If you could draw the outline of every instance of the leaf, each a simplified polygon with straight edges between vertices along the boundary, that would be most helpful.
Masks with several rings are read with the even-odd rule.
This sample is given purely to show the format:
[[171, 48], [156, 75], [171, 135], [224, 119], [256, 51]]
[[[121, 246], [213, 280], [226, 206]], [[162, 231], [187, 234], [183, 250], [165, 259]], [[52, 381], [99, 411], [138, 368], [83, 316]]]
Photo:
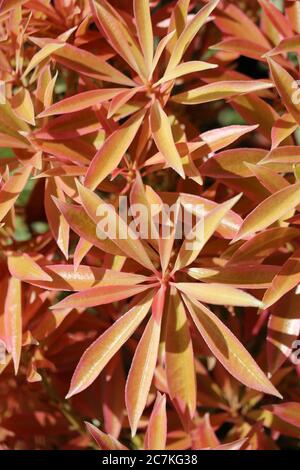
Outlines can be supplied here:
[[233, 96], [267, 89], [273, 86], [270, 82], [259, 80], [253, 81], [249, 80], [241, 81], [236, 81], [220, 81], [199, 87], [173, 96], [171, 100], [177, 103], [188, 105], [192, 105], [205, 103], [233, 97]]
[[258, 0], [262, 8], [266, 15], [270, 20], [272, 24], [283, 37], [291, 36], [295, 35], [289, 21], [280, 11], [276, 6], [270, 3], [265, 0]]
[[13, 110], [18, 117], [31, 125], [35, 125], [34, 113], [34, 109], [30, 94], [27, 89], [22, 88], [13, 96], [11, 102]]
[[270, 405], [266, 407], [269, 410], [278, 417], [284, 421], [296, 427], [300, 428], [300, 404], [297, 402], [287, 402], [289, 403], [284, 403], [276, 405]]
[[156, 99], [153, 103], [151, 107], [150, 117], [151, 129], [155, 143], [158, 149], [166, 160], [170, 167], [174, 169], [182, 178], [185, 178], [184, 172], [181, 160], [173, 138], [172, 131], [168, 118], [166, 114], [159, 103]]
[[147, 67], [148, 72], [151, 70], [153, 58], [153, 35], [150, 9], [149, 0], [134, 0], [133, 5], [136, 24], [139, 41], [145, 60]]
[[145, 69], [145, 65], [142, 54], [139, 48], [134, 36], [128, 26], [114, 8], [105, 0], [99, 0], [96, 2], [91, 0], [90, 5], [93, 12], [106, 36], [107, 40], [118, 53], [138, 74], [145, 78], [147, 75]]
[[112, 241], [108, 239], [102, 240], [97, 236], [96, 226], [89, 216], [88, 216], [83, 208], [79, 206], [71, 205], [57, 199], [54, 199], [55, 203], [62, 214], [74, 232], [81, 237], [95, 246], [102, 250], [114, 255], [118, 255], [123, 254], [118, 248]]
[[300, 299], [298, 294], [293, 291], [288, 293], [275, 303], [277, 304], [272, 307], [268, 322], [267, 347], [268, 369], [270, 374], [274, 374], [284, 363], [287, 359], [292, 358], [293, 349], [297, 357], [298, 351], [294, 349], [295, 344], [300, 332], [300, 321], [298, 313], [300, 304], [299, 303]]
[[210, 47], [210, 49], [215, 50], [220, 50], [226, 52], [234, 52], [253, 59], [258, 60], [262, 60], [262, 56], [268, 52], [268, 50], [265, 46], [251, 40], [238, 37], [239, 38], [233, 37], [235, 38], [228, 38]]
[[25, 253], [20, 254], [14, 253], [8, 257], [8, 267], [10, 272], [12, 276], [19, 280], [26, 281], [40, 281], [51, 282], [52, 278], [34, 261], [35, 260]]
[[14, 366], [15, 374], [17, 374], [20, 360], [22, 344], [22, 313], [21, 284], [20, 280], [12, 277], [9, 281], [5, 302], [4, 312], [5, 334], [5, 341], [8, 352], [12, 354]]
[[159, 344], [161, 323], [161, 318], [156, 318], [152, 315], [142, 336], [136, 349], [126, 383], [125, 394], [125, 398], [128, 417], [132, 433], [132, 436], [135, 436], [139, 421], [145, 407], [152, 380], [156, 364]]
[[201, 174], [206, 176], [210, 176], [216, 178], [232, 178], [241, 177], [246, 178], [252, 176], [252, 172], [248, 169], [247, 163], [256, 164], [263, 160], [267, 154], [266, 150], [253, 148], [236, 148], [234, 149], [226, 150], [215, 155], [207, 160], [200, 168]]
[[146, 435], [145, 440], [145, 444], [146, 449], [153, 450], [164, 450], [166, 445], [167, 433], [167, 425], [166, 402], [166, 396], [161, 394], [157, 391], [157, 397], [150, 417]]
[[300, 202], [300, 183], [289, 185], [289, 186], [273, 194], [256, 207], [245, 219], [237, 235], [234, 240], [235, 242], [269, 226], [284, 216], [292, 209], [296, 207]]
[[[73, 291], [80, 291], [99, 286], [109, 286], [129, 285], [137, 285], [149, 279], [145, 276], [133, 273], [122, 272], [117, 270], [81, 265], [75, 270], [73, 265], [64, 264], [43, 266], [43, 270], [36, 262], [35, 264], [42, 273], [35, 273], [35, 279], [33, 279], [33, 269], [32, 267], [26, 271], [26, 275], [23, 274], [23, 269], [20, 269], [20, 262], [17, 267], [13, 257], [11, 255], [8, 260], [8, 266], [12, 275], [22, 280], [30, 281], [30, 283], [48, 290]], [[24, 263], [24, 267], [29, 264]], [[32, 259], [29, 260], [33, 263]]]
[[45, 186], [45, 190], [44, 205], [47, 218], [48, 222], [54, 238], [59, 248], [64, 255], [66, 259], [68, 259], [69, 245], [69, 236], [70, 228], [68, 223], [64, 217], [59, 210], [53, 199], [53, 197], [57, 198], [65, 203], [65, 196], [56, 178], [49, 178], [46, 182]]
[[91, 385], [106, 365], [114, 355], [122, 346], [126, 342], [146, 316], [152, 303], [153, 291], [144, 296], [126, 313], [122, 316], [95, 341], [94, 341], [84, 353], [79, 362], [72, 377], [70, 388], [66, 398], [68, 398], [82, 391]]
[[26, 69], [23, 74], [23, 78], [25, 77], [43, 61], [49, 57], [55, 52], [56, 52], [63, 47], [64, 47], [64, 43], [48, 43], [37, 52], [32, 58]]
[[269, 168], [265, 167], [262, 165], [253, 165], [249, 163], [245, 164], [260, 182], [269, 192], [274, 193], [289, 186], [289, 184], [285, 178]]
[[53, 309], [78, 308], [76, 309], [87, 308], [107, 304], [122, 300], [140, 293], [152, 287], [152, 285], [135, 285], [131, 286], [126, 284], [124, 285], [118, 284], [120, 285], [104, 286], [102, 285], [83, 290], [67, 297], [50, 308]]
[[86, 50], [74, 46], [70, 44], [66, 44], [63, 48], [55, 51], [54, 56], [55, 60], [67, 68], [76, 71], [76, 72], [93, 78], [126, 86], [135, 86], [136, 83], [100, 57], [91, 53]]
[[173, 70], [167, 71], [159, 81], [155, 83], [155, 87], [170, 80], [175, 80], [175, 79], [187, 74], [199, 72], [206, 70], [217, 68], [219, 66], [216, 64], [212, 64], [207, 62], [199, 61], [191, 61], [187, 62], [177, 65]]
[[262, 308], [263, 306], [262, 302], [255, 298], [251, 295], [243, 291], [228, 285], [224, 285], [215, 283], [205, 284], [207, 283], [184, 283], [180, 282], [175, 284], [174, 284], [179, 290], [185, 294], [203, 302], [218, 305], [226, 305], [250, 307], [257, 307]]
[[255, 235], [241, 246], [237, 250], [233, 255], [230, 261], [231, 264], [239, 263], [238, 264], [253, 262], [258, 262], [267, 257], [279, 248], [297, 237], [299, 233], [297, 229], [290, 227], [278, 227], [269, 229]]
[[145, 116], [145, 110], [141, 110], [128, 119], [123, 125], [109, 136], [105, 141], [103, 145], [94, 157], [87, 171], [85, 179], [85, 186], [91, 189], [95, 189], [118, 165], [132, 142]]
[[[116, 246], [121, 250], [121, 254], [125, 254], [136, 261], [143, 266], [148, 269], [155, 272], [155, 268], [141, 240], [135, 236], [132, 230], [110, 204], [105, 203], [102, 199], [90, 190], [78, 183], [77, 186], [81, 201], [88, 215], [98, 224], [101, 219], [101, 213], [109, 217], [110, 228], [114, 234], [113, 241]], [[97, 227], [98, 235], [100, 232], [99, 227]], [[107, 237], [105, 241], [110, 241]]]
[[187, 48], [201, 27], [204, 25], [212, 11], [215, 9], [219, 2], [219, 0], [211, 0], [203, 7], [185, 27], [176, 42], [169, 61], [167, 68], [167, 72], [173, 69], [178, 65], [182, 58]]
[[272, 284], [266, 292], [264, 296], [263, 301], [265, 308], [268, 308], [276, 302], [288, 292], [300, 283], [300, 253], [296, 252], [284, 263], [279, 272], [274, 278]]
[[188, 324], [184, 306], [179, 295], [173, 287], [170, 292], [167, 316], [166, 339], [166, 369], [168, 389], [171, 398], [183, 419], [193, 419], [196, 407], [196, 387], [193, 348]]
[[193, 300], [190, 301], [185, 295], [184, 300], [195, 324], [207, 345], [212, 352], [225, 368], [232, 375], [238, 380], [248, 387], [262, 392], [280, 397], [281, 396], [273, 385], [268, 379], [247, 351], [239, 341], [224, 324], [220, 321], [216, 315], [198, 302]]
[[126, 450], [128, 449], [124, 446], [116, 439], [112, 436], [104, 433], [95, 426], [89, 422], [85, 422], [88, 431], [100, 448], [102, 450], [107, 450], [111, 451], [120, 450]]
[[272, 149], [274, 149], [287, 139], [297, 129], [298, 125], [293, 118], [289, 113], [286, 113], [276, 120], [272, 129]]
[[294, 79], [283, 67], [273, 60], [274, 59], [269, 58], [268, 61], [273, 81], [276, 86], [278, 92], [281, 97], [284, 104], [287, 110], [294, 118], [298, 124], [300, 124], [300, 103], [297, 98], [298, 94], [298, 84]]
[[224, 284], [228, 284], [234, 287], [249, 289], [264, 289], [270, 287], [274, 277], [276, 276], [279, 270], [278, 266], [268, 265], [250, 264], [250, 260], [248, 264], [243, 264], [231, 265], [228, 263], [224, 268], [212, 270], [209, 269], [193, 267], [186, 270], [189, 276], [197, 280], [205, 280], [205, 282], [210, 282]]
[[175, 263], [174, 270], [179, 270], [194, 262], [207, 242], [217, 229], [222, 219], [228, 212], [238, 201], [242, 195], [237, 195], [236, 197], [222, 204], [218, 205], [211, 211], [203, 217], [203, 215], [201, 215], [199, 220], [186, 237], [180, 249]]
[[282, 39], [278, 45], [267, 53], [266, 55], [269, 57], [279, 54], [284, 53], [293, 52], [297, 52], [300, 48], [300, 35], [298, 35], [291, 37]]
[[53, 115], [70, 113], [74, 112], [81, 111], [92, 106], [98, 105], [113, 98], [116, 94], [124, 89], [121, 88], [113, 88], [111, 89], [103, 89], [86, 91], [64, 99], [59, 101], [51, 106], [41, 113], [39, 114], [39, 118]]
[[22, 168], [17, 172], [10, 176], [0, 189], [0, 220], [1, 222], [14, 205], [19, 195], [24, 189], [33, 167], [29, 165]]

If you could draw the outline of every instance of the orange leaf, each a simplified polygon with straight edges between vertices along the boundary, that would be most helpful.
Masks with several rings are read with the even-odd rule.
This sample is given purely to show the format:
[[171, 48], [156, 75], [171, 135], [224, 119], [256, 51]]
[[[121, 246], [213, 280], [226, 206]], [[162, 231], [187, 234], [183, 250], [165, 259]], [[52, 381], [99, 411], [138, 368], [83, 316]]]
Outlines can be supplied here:
[[256, 363], [244, 347], [225, 325], [219, 320], [217, 316], [203, 305], [196, 301], [191, 300], [184, 296], [184, 300], [196, 326], [208, 346], [216, 357], [227, 370], [231, 374], [238, 380], [248, 387], [279, 397], [281, 396]]
[[94, 342], [90, 345], [81, 358], [76, 368], [72, 378], [70, 389], [66, 398], [68, 398], [82, 391], [91, 385], [106, 365], [114, 355], [122, 346], [126, 342], [146, 316], [152, 303], [153, 291], [144, 296], [126, 313], [122, 316]]

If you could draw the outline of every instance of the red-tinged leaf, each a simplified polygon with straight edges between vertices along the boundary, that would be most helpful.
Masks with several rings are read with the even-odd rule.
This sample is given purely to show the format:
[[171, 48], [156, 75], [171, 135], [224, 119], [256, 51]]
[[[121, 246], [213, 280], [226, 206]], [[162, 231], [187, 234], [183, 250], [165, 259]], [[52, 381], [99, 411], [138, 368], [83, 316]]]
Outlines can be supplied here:
[[210, 421], [210, 414], [206, 413], [197, 426], [192, 432], [192, 449], [210, 449], [218, 445], [219, 441], [214, 431]]
[[232, 178], [241, 177], [245, 178], [253, 176], [246, 163], [256, 164], [263, 160], [267, 155], [267, 151], [261, 149], [237, 148], [234, 149], [223, 151], [208, 159], [200, 168], [201, 173], [202, 175], [211, 176], [215, 178]]
[[161, 394], [157, 391], [157, 397], [150, 417], [146, 435], [145, 440], [145, 448], [151, 450], [164, 450], [165, 448], [167, 436], [167, 425], [166, 402], [166, 396]]
[[205, 103], [233, 97], [237, 95], [268, 89], [273, 86], [270, 82], [259, 80], [254, 81], [248, 80], [243, 81], [221, 81], [202, 86], [179, 94], [172, 97], [172, 101], [187, 105], [193, 105]]
[[269, 410], [276, 416], [278, 417], [284, 421], [296, 427], [300, 428], [300, 403], [296, 402], [287, 402], [289, 403], [285, 403], [276, 405], [272, 405], [265, 407]]
[[8, 267], [10, 272], [13, 277], [22, 281], [39, 281], [52, 282], [52, 278], [41, 268], [39, 264], [34, 261], [35, 260], [25, 253], [21, 254], [15, 253], [8, 257]]
[[153, 291], [142, 297], [127, 313], [122, 316], [94, 342], [90, 346], [84, 353], [79, 362], [73, 375], [69, 392], [67, 398], [79, 393], [91, 385], [107, 364], [114, 355], [130, 337], [146, 316], [151, 306], [153, 295]]
[[249, 40], [250, 38], [258, 44], [263, 45], [267, 48], [269, 48], [270, 44], [261, 30], [257, 24], [244, 12], [240, 8], [231, 2], [224, 10], [219, 9], [215, 11], [216, 18], [215, 22], [218, 28], [224, 33], [228, 36], [240, 38]]
[[[148, 269], [155, 271], [154, 266], [142, 242], [133, 232], [120, 215], [118, 215], [113, 206], [104, 202], [102, 199], [90, 190], [78, 183], [77, 186], [78, 190], [83, 206], [90, 217], [98, 224], [102, 219], [101, 213], [109, 217], [109, 221], [110, 227], [115, 236], [113, 238], [113, 243], [121, 250], [121, 254], [126, 255], [135, 260], [140, 264]], [[101, 234], [101, 227], [97, 226], [97, 233]]]
[[96, 2], [91, 0], [90, 5], [93, 13], [105, 34], [108, 41], [111, 45], [126, 62], [140, 75], [146, 79], [147, 74], [145, 68], [145, 63], [141, 51], [131, 30], [116, 10], [105, 0], [99, 0]]
[[248, 264], [234, 265], [230, 265], [230, 264], [221, 269], [213, 270], [194, 267], [187, 269], [187, 273], [194, 279], [203, 281], [223, 284], [228, 284], [234, 287], [249, 289], [264, 289], [270, 287], [274, 278], [278, 273], [279, 269], [277, 266], [269, 265]]
[[157, 100], [155, 100], [151, 107], [150, 117], [151, 129], [156, 146], [163, 156], [168, 164], [183, 178], [185, 177], [181, 159], [175, 144], [170, 123], [168, 117]]
[[261, 423], [265, 427], [271, 429], [276, 432], [285, 436], [289, 436], [294, 438], [299, 439], [300, 432], [298, 427], [292, 425], [292, 424], [288, 423], [269, 411], [265, 409], [263, 410], [254, 410], [248, 413], [250, 419]]
[[152, 287], [152, 285], [125, 285], [117, 284], [119, 285], [108, 286], [97, 286], [78, 292], [67, 297], [53, 306], [52, 309], [56, 309], [75, 308], [79, 309], [84, 308], [84, 309], [100, 305], [104, 305], [128, 298], [138, 294]]
[[268, 322], [267, 346], [268, 368], [270, 374], [274, 374], [282, 365], [286, 360], [290, 358], [294, 350], [296, 357], [299, 352], [294, 349], [294, 343], [298, 338], [300, 331], [300, 321], [298, 313], [300, 305], [300, 300], [299, 295], [294, 292], [290, 292], [283, 297], [272, 307]]
[[256, 60], [261, 60], [263, 54], [267, 53], [268, 49], [263, 45], [253, 41], [250, 39], [245, 39], [240, 37], [238, 38], [229, 38], [222, 41], [209, 48], [215, 50], [220, 50], [226, 52], [232, 52], [237, 53]]
[[20, 6], [28, 0], [2, 0], [1, 4], [0, 5], [0, 11], [1, 15], [8, 12], [13, 9], [17, 9], [19, 5]]
[[223, 451], [230, 450], [230, 451], [235, 450], [241, 450], [241, 449], [247, 442], [247, 438], [243, 439], [240, 439], [233, 442], [227, 443], [229, 444], [223, 444], [215, 447], [211, 450], [219, 450]]
[[95, 147], [91, 144], [81, 138], [76, 138], [72, 140], [60, 140], [50, 141], [34, 140], [32, 141], [33, 145], [43, 152], [51, 155], [57, 157], [57, 159], [62, 161], [66, 164], [74, 163], [78, 165], [89, 165], [95, 153]]
[[[109, 269], [93, 267], [84, 265], [78, 266], [75, 271], [74, 266], [70, 265], [58, 264], [60, 265], [53, 265], [43, 266], [42, 272], [49, 278], [41, 281], [41, 274], [39, 279], [30, 279], [30, 283], [49, 290], [74, 291], [80, 291], [99, 286], [119, 286], [120, 284], [131, 286], [139, 284], [148, 280], [146, 276]], [[11, 256], [9, 259], [9, 268], [15, 277], [20, 278], [20, 271], [15, 269], [10, 260]], [[25, 281], [29, 281], [27, 277]], [[38, 266], [41, 271], [40, 266]]]
[[297, 129], [298, 125], [293, 118], [289, 113], [285, 113], [285, 114], [276, 120], [272, 129], [272, 134], [271, 132], [272, 140], [272, 149], [276, 148], [290, 136]]
[[200, 134], [201, 139], [207, 144], [212, 151], [216, 151], [221, 149], [231, 144], [241, 137], [247, 133], [257, 129], [257, 125], [250, 126], [240, 125], [232, 125], [210, 130]]
[[283, 37], [290, 37], [294, 35], [293, 29], [290, 24], [288, 20], [280, 11], [275, 5], [265, 0], [258, 0], [262, 8], [266, 15], [270, 20], [272, 24]]
[[33, 177], [32, 178], [32, 179], [36, 179], [52, 177], [59, 176], [59, 177], [70, 176], [81, 176], [85, 175], [86, 171], [86, 169], [82, 167], [79, 167], [75, 165], [59, 165], [61, 166], [54, 167], [44, 171]]
[[257, 234], [247, 241], [240, 247], [237, 250], [233, 255], [230, 261], [231, 264], [237, 264], [253, 262], [259, 262], [270, 255], [279, 248], [297, 237], [299, 233], [297, 229], [289, 227], [278, 227], [269, 229]]
[[294, 79], [283, 67], [273, 60], [274, 59], [269, 58], [268, 61], [273, 81], [284, 104], [287, 110], [294, 118], [299, 125], [300, 123], [300, 104], [297, 99], [294, 98], [298, 96], [298, 84]]
[[199, 61], [190, 61], [177, 65], [174, 69], [167, 71], [159, 81], [155, 83], [156, 86], [166, 82], [167, 81], [174, 80], [178, 78], [187, 74], [194, 73], [219, 67], [215, 64]]
[[7, 147], [24, 149], [28, 148], [28, 144], [21, 136], [17, 137], [5, 134], [0, 132], [0, 147]]
[[12, 277], [9, 281], [5, 302], [4, 312], [5, 332], [5, 341], [8, 352], [11, 353], [14, 365], [15, 374], [17, 374], [19, 366], [22, 344], [22, 309], [21, 286], [20, 280]]
[[69, 245], [69, 237], [70, 227], [67, 221], [59, 210], [53, 199], [53, 197], [57, 198], [65, 203], [65, 196], [62, 190], [59, 185], [59, 181], [56, 180], [56, 178], [50, 178], [46, 181], [45, 188], [45, 192], [44, 205], [47, 218], [48, 222], [54, 238], [59, 248], [64, 255], [66, 259], [68, 259]]
[[151, 70], [153, 58], [153, 35], [151, 17], [150, 7], [149, 0], [134, 0], [133, 4], [135, 20], [136, 20], [136, 25], [139, 41], [143, 54], [147, 68], [148, 74]]
[[114, 255], [122, 255], [123, 253], [117, 246], [117, 245], [107, 238], [102, 240], [97, 235], [96, 225], [86, 213], [82, 207], [68, 204], [57, 199], [54, 201], [73, 231], [81, 237], [95, 246], [106, 252], [110, 253]]
[[154, 55], [153, 62], [151, 70], [151, 76], [154, 71], [160, 59], [162, 54], [167, 46], [174, 37], [175, 32], [174, 30], [162, 38], [158, 44]]
[[277, 148], [272, 149], [264, 158], [261, 162], [261, 164], [265, 164], [276, 171], [291, 171], [293, 165], [299, 163], [300, 155], [300, 151], [298, 146], [282, 146]]
[[222, 204], [218, 205], [211, 211], [199, 220], [186, 237], [180, 249], [175, 263], [174, 270], [178, 270], [183, 268], [195, 261], [201, 251], [207, 242], [217, 229], [225, 215], [228, 213], [241, 197], [241, 194]]
[[246, 165], [253, 174], [258, 180], [270, 193], [275, 193], [289, 186], [288, 182], [285, 178], [269, 168], [265, 166], [261, 165], [253, 165], [247, 162]]
[[[213, 201], [197, 196], [185, 193], [180, 193], [180, 201], [183, 206], [187, 211], [191, 212], [195, 215], [197, 215], [196, 207], [200, 205], [204, 210], [204, 216], [219, 205]], [[242, 222], [241, 218], [238, 214], [233, 211], [229, 211], [224, 217], [219, 226], [217, 231], [222, 237], [230, 239], [236, 234], [240, 227]], [[166, 198], [166, 202], [168, 202], [170, 198]], [[173, 197], [170, 201], [173, 201]], [[176, 194], [176, 199], [178, 197]]]
[[85, 422], [88, 431], [100, 448], [102, 450], [110, 451], [129, 450], [124, 446], [116, 439], [110, 435], [104, 433], [91, 423]]
[[54, 104], [41, 113], [40, 113], [39, 117], [51, 116], [52, 115], [71, 113], [83, 110], [92, 106], [98, 105], [113, 98], [117, 93], [123, 90], [122, 88], [113, 88], [111, 89], [102, 89], [96, 90], [86, 91], [64, 99]]
[[173, 50], [167, 67], [167, 71], [173, 70], [180, 62], [187, 48], [193, 39], [204, 24], [208, 20], [209, 16], [219, 3], [219, 0], [211, 0], [203, 7], [185, 27], [176, 42]]
[[263, 299], [264, 307], [267, 308], [271, 306], [287, 293], [300, 283], [300, 253], [296, 252], [284, 263], [281, 269], [274, 279], [272, 284], [266, 292]]
[[152, 315], [136, 349], [129, 373], [126, 384], [125, 396], [126, 406], [132, 434], [132, 436], [135, 436], [140, 419], [146, 404], [156, 364], [157, 360], [159, 342], [161, 325], [161, 319], [156, 318]]
[[256, 232], [266, 228], [284, 216], [297, 206], [300, 202], [300, 183], [289, 185], [289, 186], [273, 194], [256, 207], [246, 218], [243, 223], [234, 241], [236, 241], [246, 237]]
[[64, 66], [79, 73], [87, 76], [93, 78], [126, 86], [136, 86], [135, 82], [105, 61], [101, 59], [101, 57], [95, 55], [83, 49], [75, 47], [70, 44], [66, 44], [65, 46], [54, 53], [54, 58]]
[[258, 96], [254, 94], [242, 95], [232, 98], [231, 103], [232, 107], [236, 110], [247, 123], [252, 124], [259, 124], [259, 130], [268, 141], [270, 140], [270, 133], [275, 122], [279, 116], [272, 106]]
[[134, 138], [145, 116], [145, 110], [141, 110], [129, 119], [118, 129], [109, 136], [103, 145], [94, 157], [88, 169], [85, 180], [85, 186], [94, 189], [118, 166], [122, 158], [128, 149]]
[[208, 284], [200, 283], [184, 283], [180, 282], [175, 284], [174, 284], [178, 289], [186, 295], [203, 302], [218, 305], [224, 305], [256, 307], [262, 308], [263, 303], [248, 293], [228, 285], [213, 283]]
[[18, 133], [21, 129], [21, 131], [29, 132], [30, 129], [28, 125], [23, 119], [19, 119], [15, 113], [10, 105], [10, 104], [7, 99], [5, 104], [0, 102], [0, 120], [1, 126], [4, 126], [10, 130], [9, 134], [13, 131], [18, 138]]
[[117, 353], [108, 364], [103, 374], [103, 380], [101, 383], [101, 396], [104, 427], [106, 432], [115, 438], [118, 438], [122, 429], [123, 420], [125, 412], [125, 401], [124, 397], [125, 383], [125, 374], [123, 362], [121, 353]]
[[134, 87], [136, 88], [122, 90], [117, 94], [115, 95], [111, 101], [108, 112], [107, 117], [110, 118], [119, 111], [121, 107], [125, 105], [130, 99], [134, 97], [134, 95], [140, 91], [144, 91], [144, 87]]
[[238, 380], [248, 387], [262, 392], [280, 397], [280, 395], [276, 389], [256, 363], [244, 347], [226, 326], [220, 321], [216, 315], [198, 302], [193, 300], [191, 301], [184, 295], [184, 300], [195, 324], [207, 345], [216, 357], [228, 371], [232, 375]]
[[11, 209], [13, 206], [19, 195], [23, 190], [27, 182], [32, 170], [32, 166], [29, 166], [21, 168], [18, 172], [11, 175], [8, 179], [3, 185], [0, 190], [0, 220], [1, 222]]
[[180, 297], [174, 288], [172, 288], [169, 296], [166, 333], [166, 369], [168, 389], [171, 398], [184, 421], [193, 419], [196, 407], [196, 386], [193, 349], [185, 309]]
[[269, 56], [274, 56], [278, 54], [285, 54], [291, 52], [296, 52], [300, 50], [300, 35], [298, 35], [291, 37], [282, 39], [282, 41], [274, 48], [265, 55]]
[[63, 47], [64, 47], [64, 43], [48, 43], [34, 55], [23, 74], [23, 78], [35, 68], [43, 61], [49, 57]]

